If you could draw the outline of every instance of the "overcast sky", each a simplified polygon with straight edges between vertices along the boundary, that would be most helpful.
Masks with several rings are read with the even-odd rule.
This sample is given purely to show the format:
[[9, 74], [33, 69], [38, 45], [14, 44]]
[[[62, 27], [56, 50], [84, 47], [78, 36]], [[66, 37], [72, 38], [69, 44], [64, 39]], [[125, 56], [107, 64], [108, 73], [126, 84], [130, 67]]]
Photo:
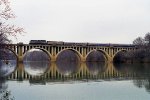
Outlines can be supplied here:
[[15, 24], [24, 28], [26, 32], [25, 34], [18, 36], [18, 40], [14, 42], [21, 42], [27, 43], [31, 40], [34, 39], [34, 40], [38, 39], [42, 40], [59, 41], [82, 42], [87, 42], [110, 43], [131, 43], [136, 37], [141, 36], [143, 37], [147, 32], [150, 32], [150, 0], [11, 0], [11, 6], [13, 10], [17, 17], [14, 21]]

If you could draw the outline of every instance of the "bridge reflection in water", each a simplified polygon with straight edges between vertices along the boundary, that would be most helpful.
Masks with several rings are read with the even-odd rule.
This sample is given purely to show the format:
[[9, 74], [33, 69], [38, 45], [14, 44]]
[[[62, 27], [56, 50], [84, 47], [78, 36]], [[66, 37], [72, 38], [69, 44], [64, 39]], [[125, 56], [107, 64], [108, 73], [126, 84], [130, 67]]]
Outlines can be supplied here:
[[[134, 78], [137, 76], [139, 77], [141, 74], [144, 75], [148, 74], [150, 69], [149, 67], [146, 67], [149, 65], [142, 67], [141, 66], [141, 65], [126, 64], [116, 65], [115, 66], [111, 63], [102, 63], [92, 62], [80, 63], [76, 65], [73, 63], [62, 64], [50, 63], [36, 62], [29, 62], [27, 63], [18, 63], [16, 68], [13, 73], [9, 74], [6, 78], [10, 80], [16, 80], [21, 81], [26, 80], [43, 80], [46, 82], [53, 80], [70, 80], [91, 79], [129, 79]], [[33, 82], [35, 81], [31, 81]], [[137, 67], [134, 67], [135, 66]]]
[[[114, 80], [133, 80], [134, 85], [138, 87], [145, 87], [148, 92], [150, 92], [150, 68], [149, 66], [150, 64], [118, 64], [99, 62], [81, 62], [77, 63], [73, 62], [64, 63], [60, 62], [59, 63], [49, 62], [34, 62], [18, 63], [16, 67], [15, 64], [16, 66], [15, 62], [13, 62], [8, 65], [4, 64], [1, 64], [0, 67], [0, 75], [1, 77], [5, 77], [7, 80], [24, 81], [24, 80], [29, 81], [30, 84], [43, 84], [43, 85], [47, 83], [56, 82], [76, 81], [87, 81], [96, 80], [94, 81], [101, 80], [105, 80], [109, 81]], [[11, 65], [12, 67], [10, 70], [9, 65]], [[4, 71], [3, 67], [7, 67], [6, 68]]]

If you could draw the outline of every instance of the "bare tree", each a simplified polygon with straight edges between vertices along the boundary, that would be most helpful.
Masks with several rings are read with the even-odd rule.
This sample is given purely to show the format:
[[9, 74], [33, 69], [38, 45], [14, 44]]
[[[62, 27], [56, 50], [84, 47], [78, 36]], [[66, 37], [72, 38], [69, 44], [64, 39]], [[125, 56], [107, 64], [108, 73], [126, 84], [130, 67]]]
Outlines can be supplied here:
[[144, 38], [146, 43], [146, 45], [150, 46], [150, 33], [148, 32], [145, 36]]
[[145, 42], [143, 38], [141, 37], [136, 38], [133, 42], [134, 45], [139, 45], [140, 46], [145, 44]]
[[138, 49], [135, 51], [134, 51], [133, 55], [134, 53], [134, 57], [132, 57], [133, 59], [139, 62], [150, 62], [150, 33], [148, 32], [145, 36], [144, 38], [140, 37], [136, 38], [133, 42], [133, 44], [138, 46]]
[[6, 44], [11, 42], [7, 37], [7, 35], [5, 34], [0, 34], [0, 44]]
[[9, 0], [0, 0], [0, 45], [4, 43], [9, 43], [10, 41], [8, 38], [8, 36], [12, 36], [16, 37], [17, 32], [18, 33], [22, 33], [23, 32], [23, 28], [17, 27], [14, 25], [10, 25], [8, 21], [9, 21], [9, 19], [15, 18], [15, 15], [14, 15], [10, 6], [10, 4]]

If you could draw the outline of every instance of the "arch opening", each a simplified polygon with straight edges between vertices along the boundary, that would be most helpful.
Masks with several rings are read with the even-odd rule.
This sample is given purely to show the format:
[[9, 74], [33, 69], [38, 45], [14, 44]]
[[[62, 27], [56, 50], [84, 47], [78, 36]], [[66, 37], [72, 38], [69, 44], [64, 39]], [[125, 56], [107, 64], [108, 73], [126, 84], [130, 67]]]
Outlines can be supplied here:
[[80, 67], [80, 60], [81, 60], [79, 56], [76, 51], [68, 49], [66, 50], [64, 50], [60, 52], [57, 56], [56, 60], [56, 64], [58, 72], [62, 74], [67, 76], [68, 75], [73, 74], [77, 72], [78, 72], [78, 71]]
[[106, 66], [104, 65], [106, 65], [107, 57], [105, 53], [103, 51], [99, 50], [94, 50], [90, 52], [89, 53], [86, 58], [86, 65], [88, 69], [88, 71], [91, 73], [89, 74], [96, 75], [100, 73], [105, 71], [106, 70]]
[[126, 50], [120, 50], [122, 51], [118, 51], [113, 58], [113, 63], [124, 63], [128, 62], [128, 58], [127, 60], [128, 54]]
[[81, 61], [81, 59], [78, 53], [75, 51], [71, 49], [68, 49], [64, 50], [59, 53], [58, 54], [56, 60], [56, 62], [77, 62]]
[[31, 75], [39, 76], [44, 74], [47, 70], [48, 68], [49, 70], [50, 64], [50, 59], [51, 59], [49, 54], [44, 50], [43, 49], [39, 49], [35, 48], [37, 49], [32, 49], [25, 53], [24, 58], [23, 56], [23, 61], [25, 72], [26, 72]]
[[51, 58], [48, 52], [45, 50], [39, 48], [35, 48], [33, 49], [32, 49], [28, 51], [24, 54], [23, 61], [50, 61], [51, 59]]
[[11, 50], [6, 48], [4, 49], [0, 49], [0, 77], [4, 77], [9, 75], [14, 72], [17, 66], [17, 58], [16, 54]]
[[86, 62], [106, 62], [107, 58], [105, 54], [103, 54], [105, 53], [99, 50], [94, 50], [92, 51], [88, 54], [86, 58]]

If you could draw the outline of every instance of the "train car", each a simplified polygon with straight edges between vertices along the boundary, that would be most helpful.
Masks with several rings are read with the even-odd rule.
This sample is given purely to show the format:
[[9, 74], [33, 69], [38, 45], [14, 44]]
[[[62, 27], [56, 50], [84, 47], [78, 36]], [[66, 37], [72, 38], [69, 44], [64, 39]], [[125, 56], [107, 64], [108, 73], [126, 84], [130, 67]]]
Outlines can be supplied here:
[[94, 43], [87, 43], [87, 46], [110, 46], [110, 44], [106, 44]]
[[64, 45], [69, 46], [87, 46], [87, 43], [83, 43], [71, 42], [64, 42]]
[[56, 45], [56, 41], [47, 41], [47, 44], [50, 45]]
[[38, 44], [42, 44], [43, 45], [47, 44], [46, 40], [30, 40], [29, 44], [34, 44], [34, 45]]
[[64, 42], [64, 45], [69, 46], [75, 46], [75, 43], [73, 42]]
[[64, 42], [62, 41], [57, 41], [57, 43], [55, 44], [60, 45], [64, 45]]
[[87, 46], [87, 43], [77, 43], [74, 45], [79, 46]]
[[128, 44], [113, 44], [113, 47], [136, 47], [136, 45]]
[[63, 45], [65, 43], [62, 41], [47, 41], [47, 44], [50, 45]]

